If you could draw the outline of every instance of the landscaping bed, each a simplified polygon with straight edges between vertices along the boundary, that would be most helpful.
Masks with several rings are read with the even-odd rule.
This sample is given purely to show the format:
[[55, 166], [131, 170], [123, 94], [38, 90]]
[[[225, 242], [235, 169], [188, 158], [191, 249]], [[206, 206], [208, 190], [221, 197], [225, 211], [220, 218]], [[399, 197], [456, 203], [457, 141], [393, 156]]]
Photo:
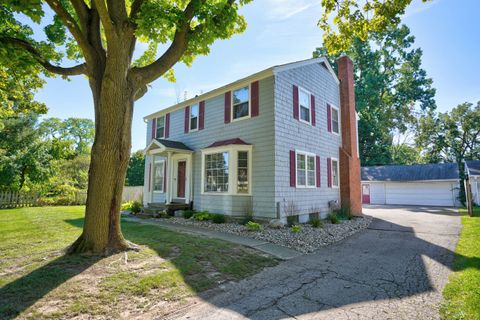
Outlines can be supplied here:
[[259, 240], [262, 240], [294, 249], [303, 253], [310, 253], [324, 246], [334, 243], [354, 234], [355, 233], [368, 227], [371, 221], [371, 217], [366, 216], [362, 217], [354, 217], [349, 220], [347, 219], [343, 220], [339, 219], [337, 223], [333, 224], [327, 220], [322, 220], [319, 226], [315, 228], [309, 224], [303, 224], [298, 227], [290, 227], [272, 228], [266, 225], [261, 225], [259, 230], [252, 230], [246, 226], [239, 223], [215, 223], [209, 220], [198, 221], [193, 218], [186, 219], [179, 217], [173, 217], [168, 219], [168, 221], [176, 224], [199, 227], [233, 234], [247, 237]]

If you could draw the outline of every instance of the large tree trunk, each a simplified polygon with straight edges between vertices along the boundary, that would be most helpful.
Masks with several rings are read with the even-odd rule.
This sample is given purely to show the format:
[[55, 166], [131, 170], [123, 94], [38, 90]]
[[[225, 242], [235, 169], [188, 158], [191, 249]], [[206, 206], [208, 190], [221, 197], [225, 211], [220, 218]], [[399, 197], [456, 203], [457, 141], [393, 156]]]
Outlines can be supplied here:
[[120, 211], [123, 187], [131, 149], [131, 127], [134, 101], [133, 94], [133, 86], [126, 77], [129, 64], [128, 56], [123, 59], [111, 59], [107, 61], [103, 72], [97, 67], [95, 76], [90, 78], [90, 86], [93, 93], [95, 108], [95, 139], [92, 147], [84, 228], [82, 234], [70, 248], [70, 253], [88, 252], [99, 254], [106, 254], [134, 248], [132, 244], [126, 241], [122, 234], [120, 226]]

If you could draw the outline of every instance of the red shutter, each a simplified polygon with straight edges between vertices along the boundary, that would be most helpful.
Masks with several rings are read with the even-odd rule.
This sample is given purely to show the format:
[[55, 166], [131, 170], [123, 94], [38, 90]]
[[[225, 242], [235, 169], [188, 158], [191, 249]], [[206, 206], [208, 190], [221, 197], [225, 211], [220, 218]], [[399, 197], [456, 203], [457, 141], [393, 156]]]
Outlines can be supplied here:
[[311, 95], [311, 112], [312, 126], [314, 126], [316, 125], [316, 121], [315, 106], [315, 96], [313, 95]]
[[225, 124], [230, 123], [231, 117], [231, 92], [229, 91], [225, 93], [224, 113], [224, 122]]
[[169, 138], [170, 119], [170, 113], [167, 113], [165, 116], [165, 130], [164, 137], [165, 139]]
[[203, 130], [204, 129], [204, 125], [205, 107], [205, 101], [201, 101], [199, 104], [199, 130]]
[[163, 192], [166, 192], [166, 187], [167, 171], [167, 162], [165, 159], [164, 164], [164, 177]]
[[152, 139], [156, 138], [156, 130], [157, 120], [155, 117], [152, 121], [151, 136]]
[[327, 126], [328, 132], [332, 132], [331, 119], [331, 108], [330, 104], [327, 104]]
[[185, 111], [184, 128], [184, 133], [188, 133], [189, 132], [189, 128], [190, 112], [190, 108], [188, 105], [186, 108], [185, 106]]
[[291, 150], [290, 153], [290, 186], [292, 187], [296, 187], [296, 158], [295, 151]]
[[150, 162], [149, 167], [148, 183], [148, 192], [152, 191], [151, 190], [151, 176], [152, 166]]
[[298, 87], [299, 86], [293, 85], [293, 117], [298, 120], [299, 118], [299, 91]]
[[251, 84], [251, 117], [255, 117], [259, 115], [259, 83], [260, 82], [256, 81]]
[[319, 187], [321, 186], [321, 182], [320, 165], [320, 156], [317, 155], [316, 158], [316, 186]]
[[327, 171], [328, 183], [328, 187], [331, 188], [332, 186], [332, 175], [331, 164], [332, 166], [331, 162], [331, 158], [327, 158]]

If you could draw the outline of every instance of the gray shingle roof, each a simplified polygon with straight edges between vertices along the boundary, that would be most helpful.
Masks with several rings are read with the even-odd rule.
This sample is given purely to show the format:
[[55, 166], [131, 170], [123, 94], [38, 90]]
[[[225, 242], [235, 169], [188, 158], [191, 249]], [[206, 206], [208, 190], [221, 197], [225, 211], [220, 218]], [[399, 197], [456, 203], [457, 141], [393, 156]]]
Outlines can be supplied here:
[[475, 175], [480, 175], [480, 160], [468, 160], [467, 159], [466, 164], [468, 170], [468, 174], [472, 176]]
[[193, 151], [192, 149], [187, 146], [183, 143], [182, 142], [169, 140], [161, 139], [156, 138], [157, 141], [167, 148], [170, 148], [184, 150]]
[[457, 163], [441, 163], [439, 164], [428, 164], [406, 165], [395, 165], [383, 166], [361, 167], [361, 181], [414, 181], [437, 180], [442, 180], [459, 179], [459, 171]]

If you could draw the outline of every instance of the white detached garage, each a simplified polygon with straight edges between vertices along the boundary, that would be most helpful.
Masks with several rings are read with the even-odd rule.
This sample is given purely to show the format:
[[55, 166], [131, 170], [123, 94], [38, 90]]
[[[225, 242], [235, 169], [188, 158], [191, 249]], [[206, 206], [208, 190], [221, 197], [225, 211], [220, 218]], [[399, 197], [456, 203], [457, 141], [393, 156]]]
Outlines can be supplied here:
[[404, 205], [437, 206], [456, 206], [460, 203], [458, 202], [459, 186], [459, 172], [457, 164], [451, 163], [444, 164], [395, 165], [383, 166], [362, 167], [361, 171], [362, 185], [362, 203], [367, 204]]

